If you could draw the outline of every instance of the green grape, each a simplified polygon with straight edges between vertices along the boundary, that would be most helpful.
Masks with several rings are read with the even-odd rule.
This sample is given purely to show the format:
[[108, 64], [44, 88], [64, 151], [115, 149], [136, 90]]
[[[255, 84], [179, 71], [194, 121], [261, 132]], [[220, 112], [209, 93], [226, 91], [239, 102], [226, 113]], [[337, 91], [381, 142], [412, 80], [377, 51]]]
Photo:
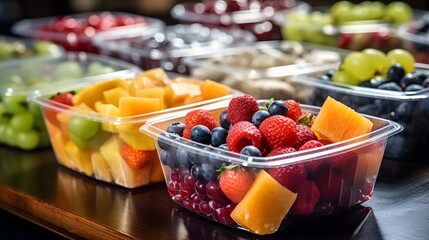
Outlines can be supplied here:
[[72, 61], [68, 61], [58, 64], [58, 65], [56, 69], [56, 76], [59, 78], [73, 79], [80, 78], [82, 75], [82, 69], [79, 63]]
[[377, 1], [367, 1], [360, 4], [368, 4], [366, 5], [367, 9], [368, 19], [371, 20], [381, 20], [383, 17], [385, 8], [385, 4], [381, 2]]
[[367, 80], [373, 77], [376, 71], [376, 67], [373, 65], [371, 60], [369, 60], [367, 56], [360, 52], [350, 52], [346, 57], [342, 65], [343, 69], [350, 73], [356, 78], [361, 81]]
[[37, 148], [40, 142], [40, 136], [38, 132], [34, 130], [30, 130], [32, 131], [22, 132], [17, 132], [15, 133], [16, 137], [16, 145], [22, 149], [27, 150], [31, 150]]
[[3, 103], [5, 107], [6, 111], [10, 112], [12, 114], [17, 114], [26, 112], [27, 110], [28, 103], [25, 95], [11, 95], [9, 96], [4, 96], [3, 99]]
[[286, 21], [282, 30], [282, 34], [284, 39], [296, 41], [303, 41], [305, 37], [304, 30], [305, 32], [306, 26], [311, 26], [310, 21], [311, 23], [310, 18], [308, 13], [303, 11], [294, 11], [290, 13], [286, 16]]
[[6, 110], [6, 108], [3, 103], [0, 102], [0, 124], [8, 124], [10, 120], [11, 116]]
[[8, 59], [13, 58], [13, 50], [8, 42], [4, 41], [1, 41], [0, 44], [0, 59]]
[[335, 20], [335, 21], [340, 22], [344, 22], [344, 20], [350, 13], [354, 4], [348, 1], [339, 1], [332, 5], [330, 10], [331, 14]]
[[87, 76], [92, 76], [105, 74], [113, 72], [114, 70], [112, 67], [106, 66], [102, 64], [97, 62], [94, 62], [90, 64], [87, 71]]
[[344, 84], [356, 86], [361, 82], [358, 79], [348, 72], [343, 70], [338, 70], [340, 71], [337, 71], [333, 74], [332, 79], [333, 82], [338, 83]]
[[399, 1], [395, 1], [388, 4], [385, 9], [385, 16], [388, 20], [394, 24], [403, 24], [408, 22], [412, 20], [413, 11], [412, 9], [407, 3]]
[[362, 51], [362, 52], [367, 58], [371, 60], [375, 67], [377, 72], [381, 74], [382, 74], [386, 73], [388, 66], [389, 66], [387, 57], [386, 57], [385, 53], [381, 51], [376, 49], [369, 48]]
[[16, 146], [16, 142], [17, 142], [16, 138], [17, 136], [16, 131], [9, 125], [5, 127], [4, 134], [4, 142], [9, 145], [12, 146]]
[[387, 57], [389, 65], [389, 67], [394, 64], [397, 63], [401, 64], [404, 69], [406, 73], [410, 73], [414, 72], [415, 68], [414, 66], [415, 62], [415, 60], [412, 54], [411, 55], [408, 51], [401, 49], [393, 49], [387, 53]]
[[100, 123], [83, 117], [76, 116], [72, 116], [68, 122], [68, 126], [70, 130], [71, 134], [75, 135], [77, 137], [84, 139], [88, 139], [94, 137], [98, 132], [100, 128]]
[[55, 44], [51, 42], [47, 41], [36, 41], [33, 46], [33, 48], [34, 54], [42, 56], [47, 56], [56, 55], [60, 53], [61, 51], [61, 49]]
[[26, 131], [30, 131], [33, 127], [35, 120], [34, 115], [30, 112], [28, 111], [26, 112], [14, 115], [11, 119], [10, 122], [10, 126], [15, 130], [24, 132]]
[[28, 102], [28, 108], [31, 113], [36, 117], [38, 116], [42, 116], [42, 112], [40, 107], [36, 103], [32, 102]]

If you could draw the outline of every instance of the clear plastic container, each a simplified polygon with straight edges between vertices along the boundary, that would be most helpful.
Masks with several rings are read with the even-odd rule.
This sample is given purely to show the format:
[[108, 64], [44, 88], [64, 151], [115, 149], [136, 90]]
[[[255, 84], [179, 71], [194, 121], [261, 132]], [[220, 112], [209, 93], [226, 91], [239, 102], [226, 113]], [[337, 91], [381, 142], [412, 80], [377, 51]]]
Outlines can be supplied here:
[[[346, 104], [357, 111], [397, 122], [404, 127], [404, 131], [390, 138], [388, 142], [385, 154], [385, 158], [403, 161], [420, 162], [427, 160], [428, 150], [426, 146], [429, 140], [429, 129], [426, 125], [426, 118], [429, 117], [429, 88], [418, 91], [406, 92], [400, 92], [370, 88], [361, 86], [351, 86], [318, 79], [330, 70], [337, 69], [338, 66], [331, 65], [322, 67], [314, 70], [311, 74], [300, 74], [294, 77], [295, 82], [308, 90], [308, 95], [304, 103], [321, 106], [325, 98], [330, 96]], [[424, 64], [416, 64], [416, 70], [429, 74], [429, 66]]]
[[285, 13], [291, 9], [309, 9], [310, 7], [306, 2], [292, 0], [254, 1], [243, 1], [235, 0], [231, 1], [215, 0], [206, 0], [198, 3], [181, 3], [176, 5], [172, 8], [170, 13], [173, 18], [184, 24], [193, 23], [199, 23], [205, 26], [210, 27], [240, 28], [252, 32], [259, 41], [276, 40], [281, 40], [280, 28], [273, 19], [274, 15], [279, 12]]
[[227, 87], [217, 91], [213, 85], [208, 82], [180, 77], [172, 79], [162, 69], [153, 69], [148, 71], [141, 72], [136, 76], [127, 78], [106, 76], [103, 80], [95, 83], [91, 81], [81, 81], [81, 84], [67, 85], [57, 90], [62, 93], [77, 92], [72, 99], [72, 106], [63, 104], [52, 100], [42, 91], [36, 92], [30, 97], [30, 101], [43, 108], [44, 118], [56, 157], [59, 164], [87, 176], [98, 180], [127, 188], [134, 188], [146, 185], [162, 182], [163, 176], [153, 139], [145, 134], [139, 132], [139, 127], [148, 120], [159, 115], [181, 110], [190, 109], [230, 98], [240, 93]]
[[209, 28], [199, 24], [190, 24], [188, 25], [178, 24], [166, 27], [164, 31], [150, 31], [130, 32], [124, 31], [113, 34], [101, 34], [93, 39], [93, 44], [99, 48], [101, 54], [112, 56], [131, 62], [145, 69], [161, 67], [167, 71], [188, 74], [188, 69], [181, 61], [183, 57], [193, 56], [205, 53], [211, 53], [232, 45], [249, 44], [255, 42], [255, 37], [249, 32], [239, 29], [213, 28]]
[[64, 53], [64, 49], [60, 46], [54, 43], [47, 41], [36, 41], [29, 39], [18, 38], [5, 35], [0, 35], [0, 61], [13, 60], [30, 57], [53, 56], [57, 56]]
[[[311, 219], [313, 220], [332, 215], [367, 201], [371, 198], [388, 137], [397, 133], [403, 128], [398, 124], [391, 121], [369, 116], [365, 116], [375, 125], [370, 133], [348, 140], [308, 150], [268, 157], [250, 157], [166, 134], [166, 128], [172, 123], [183, 122], [187, 112], [183, 112], [150, 120], [143, 125], [140, 130], [156, 139], [158, 153], [160, 157], [170, 198], [179, 205], [205, 218], [233, 228], [240, 229], [263, 235], [282, 230], [287, 231], [292, 224], [301, 224]], [[204, 164], [216, 168], [223, 164], [227, 166], [231, 164], [239, 165], [245, 171], [254, 172], [255, 179], [245, 197], [237, 203], [233, 203], [222, 191], [219, 178], [209, 181], [202, 179], [198, 180], [193, 177], [194, 166], [201, 166], [200, 169], [204, 169]], [[305, 166], [307, 183], [310, 182], [306, 191], [308, 198], [315, 202], [314, 208], [301, 212], [299, 205], [286, 210], [285, 217], [277, 215], [277, 211], [283, 211], [286, 205], [291, 206], [295, 202], [294, 193], [281, 185], [280, 189], [272, 187], [280, 184], [273, 178], [267, 176], [271, 170], [278, 168], [287, 168], [292, 169], [299, 166]], [[204, 107], [216, 118], [227, 108], [229, 101]], [[176, 152], [187, 153], [189, 164], [185, 164], [176, 157], [168, 158]], [[306, 105], [300, 105], [303, 111], [316, 114], [320, 111], [318, 107]], [[334, 170], [333, 164], [343, 158], [344, 168]], [[243, 219], [247, 221], [248, 227], [240, 226], [232, 219]], [[281, 224], [277, 230], [270, 224], [280, 217]], [[234, 181], [224, 181], [223, 186], [234, 185]], [[229, 216], [237, 208], [241, 209], [234, 213], [235, 218]], [[264, 104], [266, 100], [260, 100], [260, 106]], [[244, 212], [249, 212], [249, 215], [239, 215]], [[289, 193], [283, 195], [285, 188]]]
[[50, 146], [49, 139], [40, 109], [37, 105], [28, 102], [27, 99], [35, 90], [42, 90], [48, 94], [53, 94], [57, 93], [58, 89], [68, 84], [78, 84], [83, 81], [94, 82], [106, 77], [112, 77], [133, 74], [141, 70], [139, 68], [131, 64], [116, 59], [101, 57], [88, 53], [69, 53], [53, 57], [37, 57], [8, 61], [0, 62], [0, 77], [2, 80], [0, 83], [0, 143], [9, 146], [24, 150], [31, 150]]
[[54, 42], [62, 46], [68, 51], [82, 51], [94, 53], [98, 51], [96, 47], [92, 45], [91, 38], [100, 33], [111, 33], [119, 30], [134, 31], [139, 32], [151, 29], [161, 29], [165, 26], [164, 22], [158, 19], [138, 15], [124, 12], [89, 12], [85, 13], [74, 14], [63, 16], [47, 17], [21, 20], [15, 23], [11, 28], [12, 32], [17, 35], [40, 40], [46, 40]]
[[415, 58], [416, 62], [429, 64], [429, 12], [425, 16], [420, 19], [407, 24], [403, 25], [398, 29], [397, 33], [398, 37], [402, 39], [403, 43], [403, 47], [412, 54]]
[[281, 99], [289, 98], [301, 101], [303, 97], [307, 96], [306, 89], [301, 88], [291, 81], [292, 77], [297, 73], [304, 72], [315, 67], [327, 64], [339, 63], [348, 51], [335, 48], [326, 47], [290, 41], [262, 41], [251, 45], [245, 45], [227, 48], [208, 54], [202, 54], [197, 56], [184, 58], [184, 63], [189, 66], [192, 76], [198, 78], [205, 77], [220, 82], [233, 88], [253, 96], [258, 99], [272, 98]]

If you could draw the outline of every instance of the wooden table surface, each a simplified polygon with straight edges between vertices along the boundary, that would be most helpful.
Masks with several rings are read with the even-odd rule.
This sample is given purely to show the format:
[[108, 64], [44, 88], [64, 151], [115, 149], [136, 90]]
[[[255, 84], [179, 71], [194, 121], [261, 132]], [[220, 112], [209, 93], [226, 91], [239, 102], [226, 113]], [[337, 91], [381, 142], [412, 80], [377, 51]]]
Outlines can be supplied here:
[[235, 239], [312, 239], [316, 238], [333, 239], [426, 239], [429, 234], [429, 166], [415, 163], [405, 164], [395, 161], [384, 160], [375, 187], [373, 199], [345, 213], [309, 225], [299, 226], [267, 236], [259, 236], [220, 225], [198, 216], [180, 207], [169, 199], [165, 184], [154, 185], [131, 190], [96, 181], [59, 166], [51, 149], [32, 152], [26, 152], [0, 147], [0, 208], [19, 216], [24, 219], [35, 223], [56, 233], [60, 236], [76, 239]]

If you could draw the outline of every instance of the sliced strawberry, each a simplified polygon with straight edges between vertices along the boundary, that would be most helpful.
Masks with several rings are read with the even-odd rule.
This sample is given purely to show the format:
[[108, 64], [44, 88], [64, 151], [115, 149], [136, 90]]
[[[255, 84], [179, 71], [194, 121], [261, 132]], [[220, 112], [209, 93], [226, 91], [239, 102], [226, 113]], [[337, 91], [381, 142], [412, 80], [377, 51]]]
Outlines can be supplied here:
[[219, 178], [219, 185], [224, 194], [232, 201], [235, 203], [239, 203], [244, 197], [253, 184], [254, 179], [254, 175], [250, 172], [244, 169], [237, 165], [231, 164], [233, 165], [225, 166], [223, 165], [221, 168], [221, 172]]
[[150, 162], [152, 154], [152, 151], [148, 151], [140, 150], [134, 148], [127, 144], [123, 144], [120, 149], [120, 154], [124, 160], [128, 165], [131, 169], [136, 170], [142, 169], [144, 167]]
[[259, 110], [259, 106], [256, 99], [253, 97], [249, 95], [242, 95], [244, 96], [240, 96], [232, 98], [229, 104], [228, 109], [227, 115], [228, 115], [229, 122], [233, 125], [241, 121], [247, 121], [251, 122], [251, 121], [253, 114]]
[[[51, 104], [57, 108], [64, 108], [66, 107], [60, 104], [63, 104], [69, 106], [73, 106], [72, 99], [74, 94], [70, 93], [58, 93], [57, 95], [53, 96], [50, 100], [54, 101], [55, 103]], [[59, 111], [48, 108], [44, 110], [45, 117], [49, 122], [58, 127], [60, 126], [60, 123], [57, 118], [57, 114]], [[59, 104], [54, 104], [56, 103], [61, 103]]]
[[252, 145], [262, 151], [262, 136], [259, 130], [250, 122], [245, 121], [241, 121], [232, 126], [232, 127], [229, 131], [226, 141], [230, 151], [239, 153], [245, 146]]
[[280, 147], [284, 147], [288, 146], [291, 147], [295, 146], [298, 138], [297, 134], [296, 123], [290, 118], [280, 115], [275, 115], [270, 117], [263, 121], [259, 127], [264, 142], [271, 150]]

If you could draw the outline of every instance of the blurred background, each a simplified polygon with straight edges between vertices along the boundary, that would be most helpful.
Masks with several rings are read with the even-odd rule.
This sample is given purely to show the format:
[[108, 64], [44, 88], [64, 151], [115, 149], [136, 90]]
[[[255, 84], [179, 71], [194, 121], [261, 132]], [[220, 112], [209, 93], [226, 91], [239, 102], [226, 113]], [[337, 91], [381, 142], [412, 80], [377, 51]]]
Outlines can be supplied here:
[[[17, 21], [21, 19], [70, 14], [82, 12], [107, 10], [114, 11], [124, 11], [158, 18], [163, 20], [168, 24], [173, 24], [177, 22], [170, 17], [170, 10], [175, 4], [185, 2], [192, 2], [188, 0], [127, 0], [125, 1], [117, 0], [38, 0], [0, 0], [0, 30], [2, 34], [10, 34], [10, 26]], [[429, 1], [425, 0], [415, 0], [411, 1], [405, 1], [411, 6], [416, 9], [420, 9], [429, 10]], [[313, 6], [324, 6], [331, 5], [337, 1], [319, 0], [310, 0], [306, 2]], [[381, 2], [388, 3], [393, 1], [380, 0]], [[352, 1], [350, 2], [358, 3], [363, 1]]]

